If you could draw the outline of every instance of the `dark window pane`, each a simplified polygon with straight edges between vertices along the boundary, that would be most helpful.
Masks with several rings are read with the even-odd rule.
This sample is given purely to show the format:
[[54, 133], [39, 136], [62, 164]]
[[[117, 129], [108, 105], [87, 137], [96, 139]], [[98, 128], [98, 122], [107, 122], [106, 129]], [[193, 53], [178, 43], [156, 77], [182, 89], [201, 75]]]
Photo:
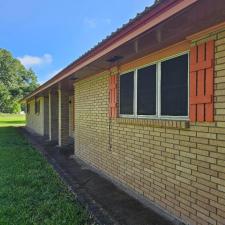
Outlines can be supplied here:
[[30, 113], [30, 105], [31, 104], [27, 103], [27, 113]]
[[35, 102], [35, 111], [36, 115], [38, 113], [40, 113], [40, 100], [39, 100]]
[[187, 116], [188, 112], [188, 54], [186, 54], [181, 56], [165, 61], [161, 63], [161, 115], [178, 116]]
[[156, 65], [154, 65], [138, 70], [137, 87], [137, 114], [140, 115], [155, 115], [156, 113]]
[[120, 76], [120, 114], [133, 114], [133, 104], [134, 86], [134, 72], [130, 72], [126, 74]]

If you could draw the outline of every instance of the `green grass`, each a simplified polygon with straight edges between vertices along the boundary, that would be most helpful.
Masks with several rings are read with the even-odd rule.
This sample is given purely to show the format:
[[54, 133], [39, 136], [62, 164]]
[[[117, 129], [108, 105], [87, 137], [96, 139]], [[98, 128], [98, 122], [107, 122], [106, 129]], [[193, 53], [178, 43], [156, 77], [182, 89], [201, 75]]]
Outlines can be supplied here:
[[[39, 152], [34, 149], [25, 139], [22, 135], [20, 135], [15, 127], [0, 127], [0, 225], [74, 225], [79, 224], [81, 225], [88, 224], [88, 216], [85, 210], [76, 202], [71, 194], [56, 173]], [[9, 125], [7, 124], [13, 125], [13, 123], [7, 123], [13, 121], [11, 117], [10, 120], [4, 119], [4, 124]], [[16, 126], [18, 123], [15, 118]]]
[[15, 114], [4, 114], [0, 113], [0, 127], [11, 126], [24, 126], [25, 124], [25, 115]]

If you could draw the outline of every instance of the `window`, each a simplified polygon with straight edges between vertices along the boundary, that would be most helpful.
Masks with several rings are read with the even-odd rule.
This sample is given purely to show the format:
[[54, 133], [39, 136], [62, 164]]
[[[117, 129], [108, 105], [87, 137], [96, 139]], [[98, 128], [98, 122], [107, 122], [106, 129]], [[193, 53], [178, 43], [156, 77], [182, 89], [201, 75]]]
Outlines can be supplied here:
[[183, 116], [187, 115], [188, 97], [188, 54], [168, 60], [167, 60], [161, 63], [161, 115], [179, 116]]
[[134, 89], [134, 72], [130, 72], [125, 74], [124, 74], [120, 76], [120, 113], [123, 114], [133, 114], [133, 107]]
[[120, 76], [120, 116], [127, 115], [135, 117], [153, 117], [157, 118], [176, 117], [182, 117], [186, 118], [188, 115], [188, 64], [189, 58], [188, 54], [182, 54], [182, 55], [158, 62], [152, 65], [137, 69], [132, 72], [127, 73]]
[[40, 112], [40, 100], [36, 100], [35, 103], [35, 114], [39, 114]]
[[141, 69], [137, 71], [137, 114], [140, 115], [156, 115], [156, 65], [153, 65], [148, 67]]
[[28, 115], [30, 112], [30, 103], [27, 103], [27, 109], [26, 107], [27, 110]]

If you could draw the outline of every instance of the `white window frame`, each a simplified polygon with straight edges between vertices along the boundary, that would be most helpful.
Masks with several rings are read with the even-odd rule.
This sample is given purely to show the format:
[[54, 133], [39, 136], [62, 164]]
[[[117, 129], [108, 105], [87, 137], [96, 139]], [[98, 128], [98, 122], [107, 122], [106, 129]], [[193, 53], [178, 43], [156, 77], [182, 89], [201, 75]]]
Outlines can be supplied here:
[[[186, 51], [181, 53], [168, 57], [162, 59], [136, 68], [132, 70], [129, 70], [121, 74], [120, 76], [122, 76], [130, 72], [134, 72], [134, 86], [133, 105], [133, 114], [119, 114], [120, 117], [131, 118], [153, 119], [176, 120], [188, 120], [189, 118], [189, 60], [190, 62], [189, 55], [189, 51]], [[161, 115], [161, 63], [168, 60], [181, 56], [187, 54], [188, 54], [188, 99], [187, 103], [188, 115], [186, 116], [173, 116]], [[156, 114], [154, 115], [137, 115], [137, 82], [138, 70], [145, 68], [152, 65], [156, 65]], [[120, 106], [120, 102], [119, 105]], [[119, 108], [120, 111], [120, 107]]]

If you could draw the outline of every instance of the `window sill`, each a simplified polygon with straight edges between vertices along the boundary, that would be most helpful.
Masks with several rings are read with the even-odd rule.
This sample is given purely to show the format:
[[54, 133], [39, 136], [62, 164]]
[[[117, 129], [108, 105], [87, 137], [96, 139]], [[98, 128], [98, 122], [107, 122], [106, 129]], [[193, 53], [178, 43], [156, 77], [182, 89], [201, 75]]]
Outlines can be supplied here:
[[118, 123], [125, 124], [143, 126], [160, 127], [176, 128], [181, 129], [185, 129], [189, 128], [189, 121], [187, 120], [181, 120], [173, 118], [165, 119], [161, 119], [139, 118], [134, 118], [122, 117], [118, 117], [120, 118], [116, 118], [116, 120]]

